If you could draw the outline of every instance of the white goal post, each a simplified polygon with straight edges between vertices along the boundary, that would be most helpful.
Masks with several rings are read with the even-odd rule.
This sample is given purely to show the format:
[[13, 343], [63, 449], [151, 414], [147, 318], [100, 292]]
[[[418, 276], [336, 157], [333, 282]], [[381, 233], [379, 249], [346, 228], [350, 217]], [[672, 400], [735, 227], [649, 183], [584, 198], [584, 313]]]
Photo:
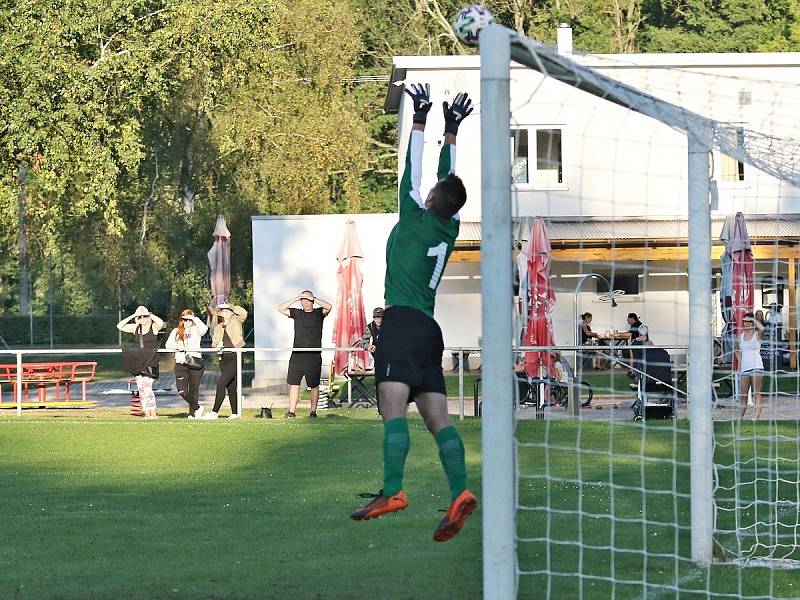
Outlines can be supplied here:
[[481, 268], [482, 320], [482, 374], [484, 395], [482, 439], [483, 469], [483, 586], [485, 599], [503, 600], [516, 598], [517, 588], [515, 507], [516, 503], [513, 434], [513, 406], [509, 399], [513, 397], [512, 365], [512, 320], [508, 292], [512, 285], [510, 156], [508, 150], [510, 119], [510, 31], [498, 25], [492, 25], [481, 31], [481, 200], [482, 222]]
[[701, 568], [712, 564], [714, 549], [714, 460], [713, 387], [712, 280], [709, 152], [715, 149], [791, 185], [800, 186], [797, 158], [800, 154], [797, 141], [740, 129], [731, 136], [732, 127], [652, 96], [562, 56], [555, 49], [539, 44], [502, 26], [492, 24], [480, 31], [481, 73], [481, 172], [482, 244], [481, 249], [484, 418], [483, 437], [483, 555], [484, 599], [516, 598], [518, 586], [515, 519], [517, 504], [516, 476], [520, 467], [515, 463], [513, 406], [507, 399], [513, 396], [512, 351], [514, 344], [507, 292], [512, 286], [511, 230], [510, 83], [510, 60], [613, 103], [652, 118], [686, 134], [687, 141], [688, 223], [689, 348], [688, 378], [691, 492], [691, 560]]

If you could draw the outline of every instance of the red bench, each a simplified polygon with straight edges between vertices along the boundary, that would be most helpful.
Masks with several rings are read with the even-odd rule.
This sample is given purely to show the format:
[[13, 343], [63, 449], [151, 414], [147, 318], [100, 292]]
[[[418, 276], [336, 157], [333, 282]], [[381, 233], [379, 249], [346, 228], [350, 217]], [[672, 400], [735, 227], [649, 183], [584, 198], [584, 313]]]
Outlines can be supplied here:
[[[46, 363], [22, 363], [22, 381], [25, 403], [29, 402], [29, 388], [35, 385], [37, 389], [37, 404], [48, 403], [47, 396], [47, 385], [55, 385], [55, 401], [61, 403], [71, 402], [70, 392], [72, 383], [80, 383], [82, 387], [82, 402], [86, 403], [86, 383], [95, 380], [97, 362], [50, 362]], [[15, 400], [18, 381], [17, 364], [1, 364], [0, 369], [0, 403], [2, 403], [2, 386], [10, 383], [13, 393], [13, 400]], [[64, 401], [61, 400], [61, 385], [65, 388]]]

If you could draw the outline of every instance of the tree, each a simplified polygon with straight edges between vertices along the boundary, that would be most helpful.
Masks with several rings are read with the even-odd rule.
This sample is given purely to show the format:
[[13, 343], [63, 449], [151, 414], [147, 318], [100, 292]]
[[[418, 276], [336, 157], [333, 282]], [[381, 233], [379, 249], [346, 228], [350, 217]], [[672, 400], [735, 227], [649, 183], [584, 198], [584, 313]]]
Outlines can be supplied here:
[[[365, 163], [366, 130], [353, 106], [348, 85], [360, 42], [347, 7], [333, 0], [254, 3], [242, 0], [191, 2], [181, 0], [56, 3], [32, 0], [23, 4], [0, 5], [0, 199], [1, 289], [21, 281], [7, 269], [9, 256], [19, 263], [30, 259], [32, 273], [42, 273], [48, 264], [62, 280], [57, 299], [65, 311], [115, 307], [118, 287], [123, 289], [123, 304], [149, 300], [162, 312], [188, 304], [202, 306], [207, 267], [205, 257], [216, 212], [224, 211], [235, 230], [234, 289], [244, 303], [250, 290], [249, 216], [259, 212], [323, 212], [359, 209], [358, 182]], [[28, 256], [19, 256], [17, 224], [20, 215], [26, 221]], [[34, 276], [34, 298], [42, 298], [42, 289]], [[24, 211], [19, 211], [20, 190], [24, 190]], [[337, 36], [329, 35], [330, 23], [337, 23]]]

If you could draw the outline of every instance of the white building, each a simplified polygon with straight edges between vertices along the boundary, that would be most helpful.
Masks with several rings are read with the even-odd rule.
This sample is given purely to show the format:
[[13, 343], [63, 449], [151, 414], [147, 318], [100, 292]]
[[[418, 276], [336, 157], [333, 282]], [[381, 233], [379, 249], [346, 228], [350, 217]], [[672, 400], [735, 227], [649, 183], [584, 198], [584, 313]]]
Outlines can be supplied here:
[[[544, 216], [553, 247], [553, 282], [558, 294], [553, 319], [558, 344], [573, 344], [575, 333], [574, 311], [594, 313], [594, 331], [624, 329], [627, 312], [638, 313], [659, 345], [687, 344], [687, 136], [659, 122], [514, 64], [511, 73], [513, 196], [517, 241], [527, 240], [523, 218]], [[661, 98], [716, 120], [771, 135], [800, 140], [800, 53], [765, 53], [761, 54], [710, 54], [572, 55], [574, 60]], [[396, 218], [392, 215], [319, 216], [315, 217], [253, 217], [256, 342], [258, 347], [291, 345], [291, 323], [276, 312], [277, 303], [309, 286], [328, 299], [336, 297], [336, 254], [347, 218], [355, 218], [365, 255], [365, 296], [368, 310], [382, 302], [383, 243]], [[794, 265], [800, 239], [800, 190], [714, 151], [711, 162], [720, 195], [712, 213], [714, 239], [718, 238], [724, 217], [740, 211], [746, 214], [756, 260], [756, 308], [775, 298], [761, 299], [759, 280], [766, 275], [785, 278], [789, 297], [778, 301], [796, 307]], [[470, 197], [462, 215], [461, 234], [439, 289], [436, 318], [442, 326], [446, 346], [475, 346], [480, 335], [480, 120], [473, 115], [463, 123], [459, 132], [457, 173], [464, 179]], [[424, 159], [430, 168], [423, 176], [423, 189], [432, 186], [444, 119], [436, 107], [459, 91], [469, 92], [480, 112], [479, 56], [396, 57], [384, 110], [398, 115], [400, 173], [410, 132], [412, 108], [403, 93], [402, 82], [430, 82], [435, 106], [429, 117]], [[613, 310], [605, 297], [609, 291], [592, 280], [574, 290], [583, 273], [614, 274], [614, 287], [626, 291]], [[259, 379], [273, 379], [283, 366], [260, 361]], [[783, 308], [783, 321], [796, 330], [796, 314]], [[323, 340], [329, 342], [333, 323], [329, 317]], [[711, 250], [717, 260], [722, 245]]]

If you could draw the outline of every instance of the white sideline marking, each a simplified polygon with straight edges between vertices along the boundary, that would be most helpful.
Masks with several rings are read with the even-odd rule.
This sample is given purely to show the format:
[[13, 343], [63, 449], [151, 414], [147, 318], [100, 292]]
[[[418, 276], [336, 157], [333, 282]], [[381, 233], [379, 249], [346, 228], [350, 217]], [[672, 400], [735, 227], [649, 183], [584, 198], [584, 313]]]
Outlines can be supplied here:
[[[669, 589], [658, 588], [650, 592], [645, 592], [643, 596], [641, 596], [641, 600], [657, 600], [663, 597], [675, 597], [675, 590]], [[678, 579], [677, 587], [679, 591], [691, 591], [689, 590], [684, 590], [682, 586], [693, 580], [700, 578], [704, 573], [705, 569], [696, 568]], [[697, 590], [698, 594], [706, 590]]]

